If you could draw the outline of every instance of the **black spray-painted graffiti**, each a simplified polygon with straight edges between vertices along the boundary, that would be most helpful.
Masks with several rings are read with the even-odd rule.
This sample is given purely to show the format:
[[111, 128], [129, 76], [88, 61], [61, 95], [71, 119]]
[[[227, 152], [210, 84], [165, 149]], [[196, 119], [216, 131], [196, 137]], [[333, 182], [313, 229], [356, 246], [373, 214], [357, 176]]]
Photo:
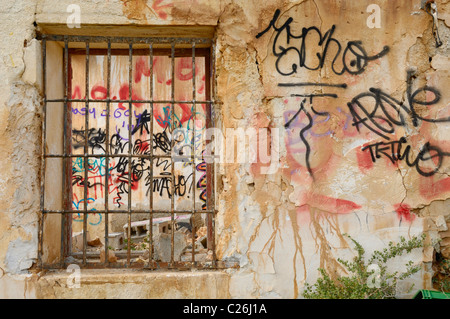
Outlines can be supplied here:
[[[317, 27], [302, 28], [301, 33], [293, 33], [291, 27], [294, 20], [291, 16], [283, 23], [279, 23], [281, 11], [277, 8], [267, 28], [257, 34], [255, 38], [259, 38], [273, 28], [275, 32], [272, 48], [272, 52], [276, 58], [275, 67], [279, 75], [289, 76], [297, 73], [300, 68], [312, 71], [322, 69], [325, 65], [326, 60], [331, 60], [331, 69], [335, 74], [340, 75], [346, 73], [354, 75], [363, 73], [369, 62], [381, 58], [389, 52], [389, 47], [385, 46], [380, 52], [374, 55], [368, 55], [361, 41], [348, 41], [343, 50], [343, 45], [334, 36], [336, 26], [334, 25], [323, 34]], [[305, 147], [305, 165], [312, 178], [314, 178], [310, 163], [311, 149], [306, 137], [315, 124], [324, 121], [314, 122], [317, 117], [328, 119], [331, 113], [316, 111], [312, 105], [314, 97], [324, 97], [337, 98], [337, 93], [317, 93], [315, 94], [293, 94], [292, 96], [309, 98], [311, 106], [311, 112], [306, 109], [305, 105], [306, 99], [302, 101], [298, 110], [284, 125], [287, 130], [292, 122], [303, 112], [309, 122], [300, 130], [299, 135]], [[278, 83], [278, 87], [330, 87], [342, 89], [347, 89], [347, 83], [334, 84], [330, 83], [319, 83], [303, 82], [301, 83]], [[311, 39], [317, 39], [315, 46]], [[288, 63], [292, 60], [296, 63]], [[339, 70], [338, 64], [342, 64]]]
[[[368, 92], [362, 93], [353, 98], [348, 107], [353, 117], [353, 124], [359, 132], [361, 124], [386, 140], [390, 140], [389, 134], [394, 134], [396, 126], [407, 126], [407, 118], [409, 117], [413, 126], [418, 127], [421, 121], [435, 123], [450, 122], [450, 117], [432, 118], [426, 118], [420, 115], [417, 111], [417, 106], [432, 106], [439, 102], [441, 98], [440, 92], [436, 89], [429, 86], [424, 86], [414, 91], [413, 92], [412, 85], [413, 71], [407, 71], [407, 105], [379, 89], [374, 88], [370, 88]], [[418, 173], [423, 176], [428, 177], [433, 175], [438, 172], [445, 157], [450, 156], [450, 153], [444, 151], [428, 142], [423, 146], [415, 159], [411, 159], [411, 146], [409, 145], [402, 151], [402, 145], [408, 142], [403, 136], [400, 140], [392, 142], [381, 142], [368, 145], [362, 148], [363, 151], [370, 150], [371, 159], [374, 162], [384, 154], [393, 163], [399, 160], [405, 160], [408, 166], [415, 167]], [[420, 164], [424, 162], [428, 164], [427, 168]], [[432, 95], [432, 99], [427, 101], [427, 96]], [[424, 97], [423, 100], [418, 97], [421, 93]]]
[[[304, 68], [308, 70], [318, 70], [324, 67], [327, 55], [332, 47], [337, 51], [331, 61], [331, 68], [335, 74], [340, 75], [345, 73], [354, 74], [358, 74], [363, 73], [369, 62], [381, 58], [389, 52], [389, 47], [385, 46], [378, 54], [372, 55], [368, 55], [361, 41], [349, 41], [341, 54], [343, 45], [333, 36], [335, 29], [335, 24], [324, 34], [316, 27], [302, 28], [301, 34], [294, 34], [291, 29], [292, 17], [290, 17], [279, 27], [275, 26], [279, 18], [281, 11], [277, 8], [272, 19], [266, 29], [257, 34], [255, 38], [259, 38], [271, 29], [276, 32], [272, 48], [272, 52], [277, 58], [275, 65], [277, 72], [285, 77], [297, 73], [299, 68]], [[319, 38], [315, 47], [306, 47], [311, 44], [308, 40], [315, 36]], [[283, 66], [284, 61], [289, 62], [294, 56], [298, 61], [288, 66]], [[299, 47], [292, 46], [291, 41], [299, 40]], [[341, 69], [338, 69], [337, 63], [340, 58], [342, 65]]]
[[[105, 148], [101, 145], [104, 144], [106, 140], [106, 134], [105, 130], [95, 128], [91, 128], [88, 132], [88, 147], [90, 147], [93, 154], [97, 148], [105, 153]], [[76, 150], [85, 147], [85, 132], [83, 128], [79, 130], [76, 129], [72, 130], [72, 147]]]
[[379, 142], [362, 147], [362, 152], [369, 148], [372, 161], [374, 162], [383, 155], [389, 159], [394, 164], [400, 160], [404, 160], [409, 167], [414, 167], [420, 175], [427, 177], [434, 175], [440, 168], [443, 162], [444, 157], [450, 156], [450, 153], [444, 152], [438, 146], [433, 146], [428, 142], [423, 146], [416, 158], [412, 158], [412, 154], [411, 145], [407, 145], [403, 150], [403, 144], [409, 143], [406, 138], [402, 137], [398, 141], [386, 142]]
[[[311, 106], [311, 110], [314, 115], [312, 117], [311, 113], [306, 110], [305, 105], [307, 98], [302, 99], [299, 109], [285, 125], [285, 129], [288, 129], [293, 121], [303, 112], [308, 120], [308, 123], [301, 129], [299, 134], [301, 140], [305, 146], [306, 149], [305, 154], [305, 162], [308, 172], [314, 180], [314, 176], [311, 167], [310, 162], [311, 148], [306, 138], [306, 134], [313, 128], [314, 124], [314, 119], [317, 117], [321, 117], [330, 118], [330, 112], [321, 112], [314, 109], [313, 105], [313, 99], [316, 95], [309, 95], [309, 102]], [[321, 124], [321, 121], [317, 122]]]
[[[143, 179], [147, 188], [146, 196], [150, 196], [150, 191], [169, 198], [173, 196], [184, 196], [191, 193], [194, 184], [192, 172], [186, 176], [179, 174], [172, 177], [170, 172], [173, 165], [169, 159], [155, 158], [154, 163], [155, 167], [160, 170], [159, 176], [153, 176], [153, 184], [152, 181], [150, 156], [153, 148], [153, 154], [162, 153], [167, 155], [171, 154], [172, 146], [166, 128], [162, 132], [154, 133], [152, 139], [136, 139], [131, 146], [131, 155], [146, 155], [150, 157], [134, 157], [130, 160], [129, 156], [118, 156], [114, 161], [114, 165], [109, 164], [108, 173], [109, 178], [114, 175], [114, 184], [117, 190], [113, 202], [118, 208], [122, 207], [123, 194], [128, 194], [130, 189], [137, 190], [139, 182]], [[106, 170], [105, 158], [102, 157], [93, 161], [88, 161], [87, 168], [90, 175], [95, 174], [99, 179], [93, 182], [87, 181], [87, 188], [103, 187]], [[113, 134], [109, 141], [109, 156], [128, 153], [130, 141], [122, 137], [119, 129], [117, 133]], [[94, 150], [105, 150], [106, 135], [104, 130], [91, 128], [88, 132], [88, 138], [87, 145], [94, 155]], [[85, 176], [83, 159], [79, 157], [72, 163], [72, 185], [84, 187]], [[72, 145], [75, 149], [85, 147], [85, 130], [72, 129]], [[132, 133], [144, 130], [148, 132], [146, 124], [150, 120], [144, 115], [139, 117]], [[201, 176], [197, 188], [203, 191], [204, 187]], [[198, 197], [202, 202], [206, 202], [202, 191]], [[197, 165], [196, 170], [203, 173], [202, 168]], [[175, 186], [172, 192], [172, 178]], [[94, 177], [88, 175], [88, 179]]]
[[[363, 125], [372, 131], [385, 139], [390, 140], [387, 134], [391, 134], [395, 132], [395, 126], [406, 126], [406, 117], [410, 117], [415, 128], [419, 125], [419, 120], [434, 123], [450, 121], [450, 117], [433, 119], [423, 117], [418, 114], [416, 109], [417, 105], [430, 106], [439, 102], [441, 97], [440, 93], [437, 89], [427, 86], [422, 87], [412, 92], [412, 73], [408, 71], [407, 90], [407, 96], [408, 106], [394, 98], [380, 89], [370, 88], [368, 92], [361, 93], [352, 99], [348, 104], [349, 109], [353, 117], [354, 121], [353, 125], [359, 130], [361, 125]], [[421, 94], [432, 93], [433, 99], [429, 101], [421, 100], [416, 97]], [[370, 102], [369, 107], [364, 106]]]
[[[362, 125], [389, 142], [379, 142], [364, 146], [361, 151], [369, 151], [373, 162], [385, 155], [392, 163], [404, 160], [409, 167], [414, 167], [419, 174], [426, 177], [431, 176], [438, 172], [442, 165], [444, 158], [450, 156], [450, 154], [437, 146], [427, 142], [421, 148], [418, 154], [414, 157], [411, 145], [407, 145], [407, 140], [404, 136], [397, 141], [390, 141], [390, 134], [395, 133], [395, 126], [406, 126], [408, 116], [415, 127], [419, 126], [421, 121], [433, 123], [450, 122], [450, 117], [437, 117], [429, 118], [419, 114], [416, 106], [432, 106], [440, 101], [441, 95], [437, 89], [426, 85], [414, 91], [411, 79], [413, 74], [408, 71], [407, 88], [407, 104], [403, 103], [378, 88], [370, 88], [368, 92], [361, 93], [352, 99], [348, 106], [353, 120], [353, 124], [359, 133]], [[307, 98], [302, 99], [298, 111], [285, 123], [285, 128], [289, 129], [294, 120], [302, 113], [306, 116], [307, 122], [299, 132], [299, 137], [305, 147], [305, 166], [314, 180], [311, 164], [311, 147], [306, 137], [316, 125], [324, 121], [315, 118], [326, 119], [330, 118], [330, 113], [315, 110], [313, 104], [313, 98], [320, 96], [335, 98], [332, 94], [309, 95], [301, 94], [292, 94], [298, 97], [309, 97], [310, 111], [306, 108]], [[425, 98], [421, 99], [422, 94]]]

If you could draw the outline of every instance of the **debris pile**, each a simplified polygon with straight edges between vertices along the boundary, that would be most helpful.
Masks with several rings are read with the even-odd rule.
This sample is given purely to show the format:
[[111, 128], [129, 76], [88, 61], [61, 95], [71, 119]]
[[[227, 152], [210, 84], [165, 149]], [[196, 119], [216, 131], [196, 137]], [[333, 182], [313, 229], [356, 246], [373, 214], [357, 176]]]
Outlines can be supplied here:
[[[200, 214], [184, 215], [174, 217], [174, 224], [171, 217], [152, 218], [152, 227], [150, 229], [150, 220], [145, 220], [132, 222], [130, 230], [128, 223], [123, 226], [123, 232], [108, 233], [108, 261], [111, 263], [119, 262], [127, 259], [128, 242], [127, 238], [130, 236], [131, 263], [148, 263], [150, 258], [150, 247], [152, 247], [152, 260], [162, 262], [170, 262], [172, 251], [172, 225], [176, 226], [173, 232], [173, 253], [174, 261], [179, 262], [192, 262], [192, 253], [194, 252], [196, 262], [205, 262], [212, 261], [212, 250], [208, 250], [207, 229], [205, 223]], [[89, 257], [94, 257], [99, 258], [100, 262], [105, 262], [105, 251], [104, 244], [98, 237], [94, 239], [87, 241], [86, 252]], [[72, 237], [72, 250], [76, 258], [82, 256], [83, 249], [83, 232], [78, 233], [74, 233]], [[192, 237], [192, 228], [194, 228], [194, 240]]]

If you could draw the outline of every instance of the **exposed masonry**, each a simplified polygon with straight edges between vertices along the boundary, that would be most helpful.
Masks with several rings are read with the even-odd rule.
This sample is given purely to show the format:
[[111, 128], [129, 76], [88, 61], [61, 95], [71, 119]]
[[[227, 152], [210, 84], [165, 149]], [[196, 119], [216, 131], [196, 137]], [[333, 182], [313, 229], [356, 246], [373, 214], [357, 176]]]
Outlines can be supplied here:
[[[405, 116], [406, 125], [394, 125], [397, 142], [403, 135], [411, 146], [410, 164], [426, 143], [438, 148], [444, 162], [429, 178], [419, 174], [415, 165], [409, 165], [405, 158], [392, 162], [390, 150], [372, 160], [370, 150], [376, 155], [374, 143], [390, 143], [361, 123], [358, 132], [347, 104], [361, 93], [377, 93], [369, 88], [379, 89], [409, 108], [407, 89], [407, 70], [415, 71], [411, 84], [412, 93], [426, 85], [440, 92], [441, 100], [436, 105], [442, 109], [431, 117], [439, 120], [449, 116], [447, 91], [449, 54], [449, 14], [444, 1], [436, 1], [439, 12], [439, 34], [443, 45], [436, 49], [431, 17], [410, 1], [402, 1], [381, 6], [381, 30], [366, 28], [368, 2], [345, 2], [345, 6], [325, 1], [270, 1], [256, 8], [247, 2], [221, 1], [211, 4], [199, 1], [194, 4], [165, 0], [161, 1], [111, 1], [104, 3], [89, 0], [81, 5], [81, 33], [87, 21], [92, 24], [180, 24], [216, 25], [217, 95], [221, 103], [216, 111], [217, 127], [283, 127], [291, 121], [282, 139], [280, 171], [273, 175], [258, 175], [259, 167], [252, 164], [229, 164], [218, 167], [218, 186], [217, 255], [220, 260], [238, 262], [241, 269], [228, 271], [222, 283], [212, 277], [198, 277], [202, 285], [208, 280], [220, 291], [226, 285], [227, 297], [300, 297], [303, 283], [315, 281], [317, 267], [340, 272], [336, 258], [342, 256], [351, 258], [352, 254], [342, 235], [351, 233], [371, 250], [382, 248], [387, 241], [414, 234], [428, 233], [431, 246], [411, 258], [424, 264], [424, 271], [414, 281], [418, 286], [429, 287], [433, 273], [432, 265], [436, 252], [449, 259], [449, 179], [445, 123], [414, 123], [414, 119]], [[47, 1], [13, 1], [4, 4], [3, 17], [5, 47], [1, 54], [4, 64], [0, 69], [6, 80], [0, 86], [0, 150], [3, 155], [0, 159], [0, 210], [7, 213], [0, 215], [0, 282], [22, 296], [32, 296], [33, 287], [43, 287], [38, 297], [54, 297], [98, 294], [104, 286], [100, 281], [115, 283], [116, 295], [145, 295], [145, 288], [126, 276], [106, 276], [99, 279], [88, 277], [93, 284], [75, 292], [65, 288], [65, 277], [54, 279], [40, 273], [29, 278], [25, 295], [24, 277], [16, 277], [20, 273], [27, 274], [37, 255], [37, 226], [40, 196], [39, 189], [40, 117], [40, 89], [38, 64], [34, 63], [37, 43], [34, 39], [34, 24], [57, 23], [65, 24], [67, 5], [73, 1]], [[349, 41], [361, 40], [368, 57], [375, 57], [387, 45], [390, 51], [376, 59], [370, 60], [361, 75], [338, 74], [343, 64], [333, 63], [332, 44], [322, 67], [315, 72], [298, 64], [295, 82], [310, 83], [347, 84], [346, 88], [315, 87], [308, 91], [278, 85], [289, 82], [275, 67], [276, 57], [271, 49], [277, 32], [273, 27], [256, 39], [270, 24], [277, 9], [281, 9], [276, 27], [293, 17], [292, 34], [299, 35], [303, 27], [316, 27], [323, 35], [335, 25], [333, 37], [345, 49]], [[292, 57], [281, 57], [280, 72], [292, 72]], [[167, 285], [170, 289], [163, 296], [178, 296], [175, 287], [181, 283], [172, 278]], [[338, 97], [314, 97], [311, 105], [308, 97], [301, 107], [305, 94], [337, 94]], [[311, 43], [306, 43], [307, 52], [314, 58], [317, 49]], [[417, 116], [427, 117], [427, 109], [416, 105]], [[433, 92], [428, 90], [429, 100], [433, 100]], [[300, 131], [311, 124], [310, 131]]]

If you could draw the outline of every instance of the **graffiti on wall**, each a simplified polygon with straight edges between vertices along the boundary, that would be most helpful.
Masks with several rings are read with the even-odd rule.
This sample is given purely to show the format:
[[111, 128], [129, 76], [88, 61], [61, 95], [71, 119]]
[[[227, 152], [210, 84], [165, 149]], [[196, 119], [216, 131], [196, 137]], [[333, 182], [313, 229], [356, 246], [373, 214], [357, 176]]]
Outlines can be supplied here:
[[[152, 195], [154, 209], [170, 209], [172, 197], [175, 203], [175, 209], [193, 210], [193, 188], [197, 189], [195, 201], [196, 208], [206, 209], [206, 196], [205, 163], [198, 159], [187, 161], [171, 161], [172, 150], [180, 144], [194, 148], [196, 152], [201, 152], [204, 147], [200, 138], [206, 125], [206, 106], [202, 104], [175, 103], [173, 111], [171, 103], [147, 103], [139, 101], [150, 100], [150, 91], [154, 101], [171, 101], [172, 83], [175, 88], [174, 101], [185, 101], [192, 100], [194, 76], [192, 58], [175, 57], [174, 73], [175, 79], [171, 78], [171, 57], [155, 56], [151, 62], [149, 56], [133, 56], [132, 89], [129, 88], [128, 69], [128, 56], [112, 56], [111, 58], [111, 76], [110, 94], [112, 101], [109, 106], [104, 102], [90, 102], [88, 109], [84, 103], [71, 102], [72, 131], [71, 142], [73, 157], [72, 163], [73, 211], [83, 211], [86, 203], [89, 213], [88, 220], [90, 225], [98, 225], [101, 221], [94, 211], [105, 209], [105, 193], [108, 197], [108, 210], [127, 209], [130, 195], [132, 200], [132, 209], [148, 209]], [[102, 100], [107, 98], [107, 85], [103, 82], [106, 78], [106, 56], [95, 56], [90, 58], [89, 71], [90, 86], [88, 94], [85, 93], [84, 73], [85, 55], [74, 55], [71, 62], [74, 71], [72, 82], [72, 98], [82, 98], [89, 96], [94, 100]], [[196, 100], [205, 101], [205, 58], [195, 57]], [[77, 153], [81, 155], [86, 152], [90, 156], [85, 164], [83, 157], [76, 157]], [[74, 221], [83, 221], [83, 214], [74, 214]], [[129, 99], [130, 92], [133, 100], [131, 113], [129, 103], [122, 102]], [[86, 130], [86, 117], [88, 117], [88, 129]], [[108, 158], [100, 156], [109, 154]], [[85, 186], [87, 190], [85, 203]]]
[[[436, 139], [430, 132], [430, 125], [438, 126], [443, 123], [450, 122], [450, 115], [442, 111], [443, 100], [439, 88], [427, 85], [417, 88], [414, 84], [414, 72], [407, 70], [405, 100], [396, 98], [397, 94], [390, 94], [387, 90], [376, 87], [369, 87], [367, 91], [361, 90], [361, 84], [349, 77], [372, 71], [369, 67], [371, 63], [377, 63], [389, 55], [390, 50], [388, 46], [368, 49], [364, 42], [359, 40], [343, 41], [339, 39], [339, 26], [333, 25], [324, 32], [316, 26], [305, 26], [301, 28], [293, 17], [282, 14], [280, 10], [276, 10], [267, 27], [256, 35], [257, 39], [270, 34], [268, 47], [273, 58], [269, 60], [278, 80], [277, 86], [287, 92], [284, 102], [285, 110], [283, 114], [288, 167], [285, 171], [293, 178], [297, 175], [301, 176], [298, 180], [299, 185], [304, 184], [306, 178], [316, 182], [317, 175], [324, 179], [342, 160], [342, 155], [336, 154], [333, 149], [337, 139], [368, 140], [361, 146], [356, 148], [353, 153], [361, 173], [367, 174], [378, 165], [386, 165], [390, 168], [397, 169], [400, 161], [419, 175], [420, 183], [419, 189], [422, 196], [429, 199], [441, 192], [450, 191], [450, 177], [442, 178], [439, 173], [448, 165], [446, 161], [450, 154], [447, 143]], [[339, 79], [346, 74], [345, 80], [335, 83], [327, 81], [297, 81], [309, 73], [315, 71], [319, 72], [323, 69], [332, 70], [332, 79]], [[319, 197], [324, 195], [311, 194], [306, 191], [299, 203], [332, 202], [339, 199], [324, 199]], [[402, 212], [410, 208], [405, 202], [394, 207], [399, 216], [404, 216]], [[352, 202], [349, 211], [362, 207]], [[298, 93], [298, 89], [305, 90], [311, 89], [312, 93]], [[340, 211], [337, 203], [331, 211]], [[417, 132], [412, 134], [406, 132]]]
[[[387, 157], [392, 163], [403, 160], [410, 167], [414, 167], [419, 174], [426, 177], [432, 176], [439, 171], [442, 165], [444, 158], [450, 156], [450, 153], [443, 150], [439, 147], [428, 142], [421, 146], [418, 154], [414, 156], [411, 145], [409, 145], [407, 138], [402, 136], [401, 138], [395, 141], [391, 141], [390, 135], [395, 133], [395, 127], [404, 127], [408, 125], [407, 117], [414, 127], [418, 127], [421, 122], [436, 123], [450, 122], [450, 117], [437, 117], [431, 116], [423, 117], [418, 112], [418, 106], [424, 106], [431, 107], [439, 102], [441, 98], [440, 92], [436, 88], [425, 86], [413, 91], [411, 79], [413, 75], [410, 70], [407, 74], [407, 102], [403, 103], [380, 89], [374, 88], [370, 88], [368, 92], [361, 93], [355, 97], [348, 103], [348, 107], [353, 117], [353, 124], [359, 132], [361, 125], [383, 138], [383, 141], [367, 145], [361, 148], [361, 151], [369, 150], [372, 162], [383, 156]], [[370, 109], [365, 106], [364, 99], [370, 103]], [[425, 99], [417, 98], [422, 93]], [[426, 165], [426, 162], [434, 162], [430, 165]]]
[[[334, 35], [336, 27], [335, 24], [323, 34], [316, 26], [310, 26], [297, 33], [293, 30], [291, 25], [294, 19], [290, 17], [278, 27], [276, 25], [279, 20], [281, 11], [277, 9], [267, 28], [256, 35], [257, 39], [273, 28], [275, 35], [272, 48], [273, 55], [277, 57], [275, 67], [278, 73], [284, 76], [289, 76], [301, 71], [301, 67], [307, 70], [318, 70], [323, 68], [327, 58], [331, 63], [331, 69], [337, 75], [341, 75], [345, 73], [354, 74], [360, 74], [364, 71], [369, 62], [380, 58], [386, 55], [389, 51], [389, 47], [385, 46], [380, 52], [372, 56], [368, 55], [361, 41], [348, 41], [345, 47]], [[331, 46], [335, 47], [336, 51], [334, 56], [328, 56]], [[315, 36], [317, 40], [312, 46], [308, 39]], [[342, 64], [339, 70], [338, 61]], [[283, 65], [288, 65], [284, 69]], [[293, 42], [298, 45], [292, 45]], [[287, 63], [283, 63], [285, 59]]]

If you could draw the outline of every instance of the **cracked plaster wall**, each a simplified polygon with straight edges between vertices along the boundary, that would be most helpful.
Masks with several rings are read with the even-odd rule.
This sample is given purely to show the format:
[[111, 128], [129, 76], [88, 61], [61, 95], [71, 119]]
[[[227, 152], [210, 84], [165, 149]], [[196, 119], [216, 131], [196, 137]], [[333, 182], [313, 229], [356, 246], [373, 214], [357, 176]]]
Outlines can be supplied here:
[[[438, 89], [442, 99], [432, 108], [420, 108], [418, 114], [429, 119], [449, 117], [448, 68], [449, 62], [450, 8], [448, 0], [437, 1], [439, 13], [439, 30], [443, 45], [436, 49], [431, 31], [432, 19], [420, 7], [420, 1], [337, 1], [317, 0], [291, 1], [273, 0], [262, 3], [258, 1], [152, 0], [92, 0], [79, 2], [81, 10], [81, 29], [66, 29], [80, 34], [91, 25], [203, 25], [216, 27], [217, 98], [221, 103], [216, 111], [218, 128], [280, 128], [280, 160], [276, 174], [264, 175], [257, 164], [222, 164], [218, 171], [217, 254], [219, 258], [239, 261], [240, 270], [228, 270], [228, 297], [300, 298], [303, 285], [316, 279], [318, 266], [340, 273], [337, 257], [351, 258], [352, 253], [342, 234], [348, 233], [361, 243], [368, 253], [384, 247], [389, 241], [426, 232], [437, 238], [446, 231], [450, 216], [448, 197], [450, 192], [449, 159], [445, 156], [438, 172], [430, 177], [424, 177], [402, 160], [393, 164], [384, 156], [373, 162], [361, 150], [361, 146], [383, 140], [365, 127], [355, 130], [347, 102], [372, 87], [381, 89], [403, 103], [407, 101], [407, 70], [414, 70], [413, 90], [426, 85]], [[50, 280], [27, 273], [37, 255], [37, 226], [40, 196], [39, 189], [40, 116], [41, 104], [39, 58], [39, 44], [34, 40], [35, 24], [66, 24], [67, 6], [78, 1], [4, 1], [0, 4], [2, 45], [0, 70], [3, 80], [0, 84], [0, 196], [0, 296], [46, 297], [77, 296], [67, 289], [51, 288]], [[323, 66], [316, 71], [299, 67], [294, 75], [281, 75], [276, 68], [276, 57], [271, 50], [277, 32], [273, 27], [257, 39], [257, 34], [267, 28], [277, 8], [280, 12], [277, 27], [292, 17], [291, 32], [298, 36], [303, 28], [315, 26], [323, 34], [335, 25], [333, 36], [344, 48], [349, 41], [361, 41], [368, 56], [378, 54], [385, 46], [390, 48], [384, 56], [370, 60], [361, 74], [336, 74], [332, 67], [342, 68], [342, 63], [333, 63], [336, 47], [331, 45]], [[415, 127], [409, 119], [405, 125], [396, 127], [391, 137], [395, 140], [404, 136], [411, 141], [416, 157], [422, 145], [429, 142], [448, 152], [448, 122], [422, 122]], [[317, 98], [305, 109], [313, 115], [311, 107], [328, 115], [316, 116], [306, 138], [311, 156], [306, 156], [307, 145], [301, 141], [301, 130], [308, 125], [307, 113], [302, 111], [286, 130], [284, 125], [298, 110], [302, 99], [291, 94], [337, 94], [337, 98]], [[409, 256], [414, 262], [424, 263], [423, 271], [412, 279], [417, 288], [430, 288], [433, 250], [442, 248], [439, 244]], [[279, 87], [280, 82], [346, 83], [346, 89], [320, 87]], [[380, 5], [381, 28], [367, 28], [367, 6], [373, 3]], [[284, 57], [280, 65], [282, 70], [292, 70], [292, 64], [299, 63], [294, 54]], [[307, 59], [314, 59], [318, 49], [311, 39], [306, 44]], [[399, 268], [405, 261], [395, 260], [392, 267]], [[283, 33], [277, 42], [287, 45]], [[96, 290], [90, 285], [82, 291]]]

